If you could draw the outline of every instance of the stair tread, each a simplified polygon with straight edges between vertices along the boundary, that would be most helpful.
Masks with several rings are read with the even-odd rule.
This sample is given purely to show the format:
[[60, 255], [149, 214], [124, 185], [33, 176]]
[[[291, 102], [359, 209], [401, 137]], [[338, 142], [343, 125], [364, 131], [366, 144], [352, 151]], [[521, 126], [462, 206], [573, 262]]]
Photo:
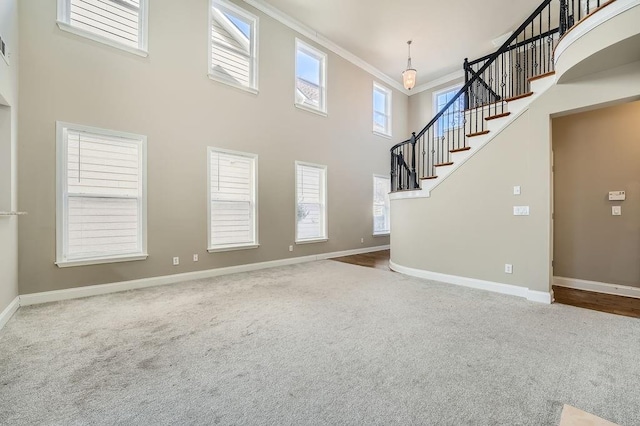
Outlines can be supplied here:
[[491, 116], [485, 118], [486, 121], [488, 121], [505, 117], [510, 115], [512, 113], [510, 112], [505, 112], [503, 113]]
[[429, 176], [427, 177], [420, 177], [421, 180], [429, 180], [436, 179], [439, 177], [437, 176]]
[[467, 133], [466, 137], [470, 137], [469, 138], [478, 136], [485, 135], [491, 132], [488, 130], [484, 130], [484, 131], [468, 134]]
[[549, 72], [535, 76], [529, 78], [528, 81], [530, 82], [547, 77], [553, 75], [555, 75], [555, 71], [551, 71]]
[[440, 167], [452, 165], [455, 163], [451, 162], [447, 162], [445, 163], [435, 164], [434, 167]]
[[533, 95], [533, 92], [530, 92], [509, 98], [504, 101], [509, 102], [525, 98]]
[[471, 147], [462, 147], [464, 148], [459, 148], [450, 150], [449, 152], [452, 153], [461, 152], [466, 151], [471, 149]]

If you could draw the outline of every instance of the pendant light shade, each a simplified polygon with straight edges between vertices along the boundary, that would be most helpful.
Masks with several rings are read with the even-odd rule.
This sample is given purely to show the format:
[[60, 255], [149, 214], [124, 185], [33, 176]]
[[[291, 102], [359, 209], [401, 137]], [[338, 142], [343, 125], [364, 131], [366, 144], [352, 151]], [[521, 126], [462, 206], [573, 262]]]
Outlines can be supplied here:
[[416, 84], [417, 77], [417, 73], [416, 69], [412, 68], [411, 58], [411, 54], [410, 49], [412, 41], [411, 40], [407, 42], [408, 46], [408, 59], [407, 68], [402, 74], [403, 80], [403, 84], [405, 89], [410, 90], [414, 88]]

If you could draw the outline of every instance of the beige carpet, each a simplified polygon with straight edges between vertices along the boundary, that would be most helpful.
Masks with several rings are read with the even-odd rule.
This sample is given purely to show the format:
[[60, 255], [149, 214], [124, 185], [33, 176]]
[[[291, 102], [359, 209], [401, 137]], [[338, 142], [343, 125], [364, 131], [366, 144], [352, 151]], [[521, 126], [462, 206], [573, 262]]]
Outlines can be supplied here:
[[31, 307], [21, 309], [0, 333], [0, 424], [5, 425], [211, 425], [559, 425], [564, 403], [624, 426], [640, 426], [640, 320], [560, 305], [542, 305], [507, 296], [411, 278], [395, 273], [329, 261], [324, 261]]

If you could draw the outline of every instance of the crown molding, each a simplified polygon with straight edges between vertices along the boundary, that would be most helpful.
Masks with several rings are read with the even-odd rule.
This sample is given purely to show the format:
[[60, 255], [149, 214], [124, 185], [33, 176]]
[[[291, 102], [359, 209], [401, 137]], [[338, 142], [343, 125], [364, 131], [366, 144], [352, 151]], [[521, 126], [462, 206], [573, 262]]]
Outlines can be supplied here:
[[446, 75], [441, 77], [423, 84], [416, 87], [410, 92], [409, 96], [410, 96], [450, 83], [455, 80], [462, 79], [464, 76], [464, 70], [459, 70]]
[[246, 3], [295, 31], [329, 50], [362, 69], [377, 79], [392, 87], [408, 96], [412, 95], [414, 92], [405, 90], [401, 83], [395, 80], [372, 65], [323, 36], [313, 29], [304, 24], [265, 2], [264, 0], [241, 0]]

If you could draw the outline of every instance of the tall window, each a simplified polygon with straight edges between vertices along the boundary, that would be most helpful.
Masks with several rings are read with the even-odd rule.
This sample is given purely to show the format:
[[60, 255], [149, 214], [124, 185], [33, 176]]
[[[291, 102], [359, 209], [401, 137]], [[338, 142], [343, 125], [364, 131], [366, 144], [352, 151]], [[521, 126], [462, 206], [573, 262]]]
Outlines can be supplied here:
[[147, 13], [148, 0], [58, 0], [58, 24], [60, 28], [94, 40], [133, 52], [145, 56], [147, 51]]
[[295, 83], [296, 87], [295, 104], [300, 107], [324, 114], [327, 112], [326, 99], [326, 69], [327, 55], [296, 38], [296, 66], [295, 73], [296, 79]]
[[58, 156], [57, 179], [57, 265], [62, 267], [81, 264], [104, 263], [128, 260], [138, 260], [146, 258], [146, 137], [137, 135], [57, 122], [57, 146]]
[[209, 66], [209, 76], [213, 79], [254, 92], [258, 89], [257, 52], [258, 18], [226, 0], [211, 0], [210, 9]]
[[257, 155], [217, 149], [209, 147], [208, 152], [209, 190], [209, 251], [218, 251], [257, 247], [257, 208], [256, 201]]
[[374, 221], [373, 232], [374, 235], [385, 235], [390, 233], [390, 204], [389, 193], [391, 189], [390, 186], [390, 178], [386, 176], [373, 175], [373, 217]]
[[[464, 119], [465, 96], [463, 95], [456, 100], [438, 120], [436, 124], [436, 132], [438, 136], [443, 136], [448, 132], [464, 126]], [[434, 116], [446, 106], [446, 104], [452, 100], [462, 87], [462, 85], [453, 87], [434, 93]]]
[[385, 136], [391, 136], [391, 108], [392, 92], [388, 89], [374, 82], [373, 87], [373, 132]]
[[327, 240], [327, 170], [326, 166], [300, 162], [296, 162], [296, 242], [301, 243]]

